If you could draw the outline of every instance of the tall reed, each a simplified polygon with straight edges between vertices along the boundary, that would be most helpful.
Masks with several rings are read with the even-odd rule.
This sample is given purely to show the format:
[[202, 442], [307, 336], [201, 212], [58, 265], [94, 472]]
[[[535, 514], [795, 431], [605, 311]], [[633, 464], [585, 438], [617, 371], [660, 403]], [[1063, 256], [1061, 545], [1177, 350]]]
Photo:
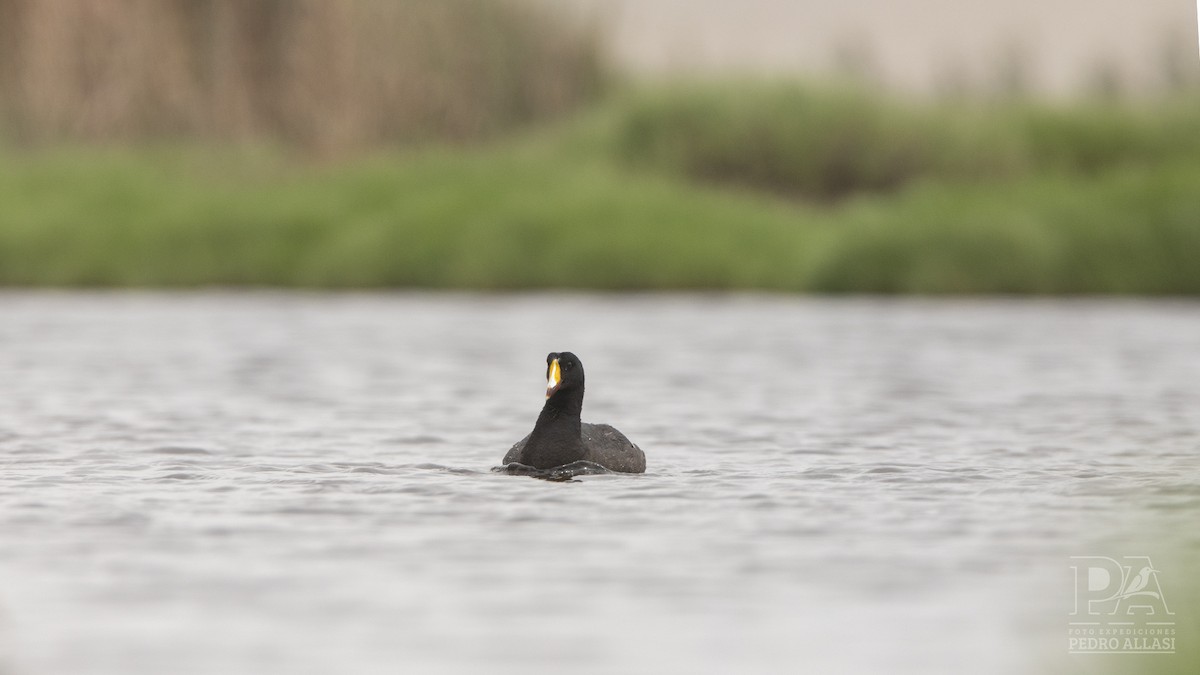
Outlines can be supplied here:
[[22, 139], [130, 140], [182, 136], [228, 139], [266, 137], [332, 151], [369, 144], [407, 142], [429, 138], [466, 140], [561, 113], [596, 97], [603, 80], [598, 34], [590, 26], [554, 12], [548, 5], [501, 0], [0, 0], [0, 107], [6, 129]]

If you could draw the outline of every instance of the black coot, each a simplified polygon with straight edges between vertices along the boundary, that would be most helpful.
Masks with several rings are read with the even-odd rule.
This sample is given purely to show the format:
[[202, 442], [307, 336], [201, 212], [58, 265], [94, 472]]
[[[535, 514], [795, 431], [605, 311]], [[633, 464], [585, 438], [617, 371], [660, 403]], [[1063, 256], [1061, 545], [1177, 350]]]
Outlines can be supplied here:
[[589, 424], [580, 422], [584, 393], [584, 369], [577, 356], [569, 352], [551, 353], [547, 356], [547, 399], [532, 432], [512, 447], [504, 457], [505, 465], [515, 462], [543, 470], [561, 466], [578, 461], [591, 461], [612, 471], [632, 473], [645, 472], [645, 454], [618, 430], [606, 424]]

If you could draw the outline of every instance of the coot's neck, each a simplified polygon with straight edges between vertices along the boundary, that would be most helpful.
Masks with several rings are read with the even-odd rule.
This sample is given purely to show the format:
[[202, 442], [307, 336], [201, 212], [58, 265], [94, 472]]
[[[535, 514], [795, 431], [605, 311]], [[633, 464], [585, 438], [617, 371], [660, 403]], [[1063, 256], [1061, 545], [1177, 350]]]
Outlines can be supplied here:
[[540, 469], [552, 468], [583, 459], [584, 455], [581, 436], [581, 412], [585, 388], [581, 385], [556, 392], [546, 401], [524, 450], [525, 463]]

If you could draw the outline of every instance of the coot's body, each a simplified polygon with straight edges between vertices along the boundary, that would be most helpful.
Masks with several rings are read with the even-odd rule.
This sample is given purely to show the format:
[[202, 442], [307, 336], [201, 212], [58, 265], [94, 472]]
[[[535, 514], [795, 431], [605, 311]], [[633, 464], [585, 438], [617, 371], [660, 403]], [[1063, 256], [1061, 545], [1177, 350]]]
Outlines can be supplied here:
[[[613, 471], [632, 473], [644, 473], [646, 464], [643, 451], [618, 430], [607, 424], [581, 423], [582, 456], [557, 464], [539, 467], [529, 461], [524, 461], [523, 453], [532, 433], [513, 445], [504, 458], [504, 465], [515, 462], [544, 469], [580, 460], [593, 462]], [[557, 462], [559, 457], [550, 461]]]

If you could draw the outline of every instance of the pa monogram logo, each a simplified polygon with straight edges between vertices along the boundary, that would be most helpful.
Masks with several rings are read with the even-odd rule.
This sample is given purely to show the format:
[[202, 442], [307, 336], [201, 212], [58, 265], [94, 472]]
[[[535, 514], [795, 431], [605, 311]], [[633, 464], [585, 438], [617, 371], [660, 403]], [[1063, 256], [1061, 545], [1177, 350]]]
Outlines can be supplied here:
[[1174, 614], [1168, 606], [1158, 570], [1148, 556], [1126, 556], [1120, 559], [1104, 556], [1072, 556], [1071, 565], [1074, 581], [1074, 607], [1068, 623], [1068, 652], [1075, 653], [1174, 653], [1176, 636]]

